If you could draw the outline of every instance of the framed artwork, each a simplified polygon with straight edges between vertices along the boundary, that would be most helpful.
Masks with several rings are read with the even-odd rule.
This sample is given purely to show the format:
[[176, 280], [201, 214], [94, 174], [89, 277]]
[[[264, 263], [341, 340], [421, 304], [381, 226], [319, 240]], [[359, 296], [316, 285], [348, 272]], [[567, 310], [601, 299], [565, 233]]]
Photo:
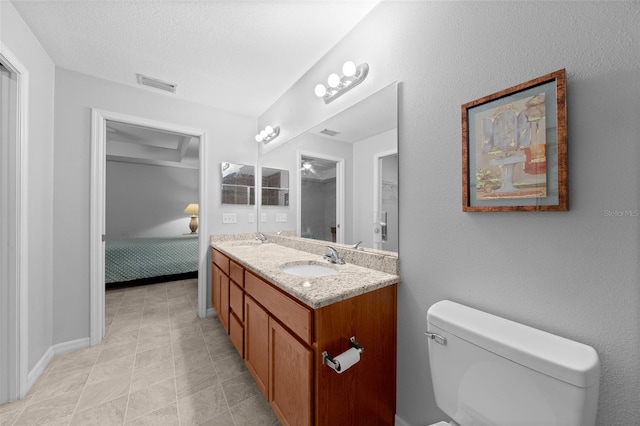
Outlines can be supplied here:
[[463, 211], [568, 211], [567, 176], [566, 78], [566, 73], [563, 69], [540, 77], [462, 105], [462, 161]]

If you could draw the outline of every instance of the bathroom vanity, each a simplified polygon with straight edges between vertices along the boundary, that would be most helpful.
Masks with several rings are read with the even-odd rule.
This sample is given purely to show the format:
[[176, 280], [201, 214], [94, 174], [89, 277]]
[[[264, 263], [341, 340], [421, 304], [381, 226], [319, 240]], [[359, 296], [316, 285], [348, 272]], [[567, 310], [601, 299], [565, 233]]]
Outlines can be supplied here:
[[[393, 425], [395, 421], [396, 375], [396, 289], [399, 278], [397, 274], [376, 270], [348, 262], [354, 258], [377, 267], [393, 264], [393, 260], [377, 253], [351, 253], [347, 248], [337, 247], [347, 261], [346, 265], [330, 265], [321, 255], [327, 250], [323, 244], [306, 243], [301, 239], [299, 247], [294, 248], [272, 242], [264, 244], [251, 240], [216, 241], [212, 239], [212, 304], [232, 343], [244, 360], [257, 385], [266, 397], [281, 423], [285, 425]], [[339, 373], [324, 363], [324, 352], [332, 359], [354, 346], [350, 341], [352, 337], [363, 348], [358, 362]], [[282, 239], [283, 244], [296, 246], [296, 239]]]

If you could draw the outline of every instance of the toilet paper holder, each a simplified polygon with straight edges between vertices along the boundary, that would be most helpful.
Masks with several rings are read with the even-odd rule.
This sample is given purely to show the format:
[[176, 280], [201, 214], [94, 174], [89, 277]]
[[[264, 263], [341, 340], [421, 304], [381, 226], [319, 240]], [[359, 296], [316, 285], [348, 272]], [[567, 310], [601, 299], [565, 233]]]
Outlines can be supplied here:
[[[323, 351], [322, 354], [323, 360], [323, 364], [325, 364], [337, 372], [341, 372], [342, 368], [339, 362], [329, 355], [327, 351]], [[355, 340], [355, 336], [352, 336], [349, 340], [351, 347], [355, 349], [359, 352], [362, 353], [365, 349]]]

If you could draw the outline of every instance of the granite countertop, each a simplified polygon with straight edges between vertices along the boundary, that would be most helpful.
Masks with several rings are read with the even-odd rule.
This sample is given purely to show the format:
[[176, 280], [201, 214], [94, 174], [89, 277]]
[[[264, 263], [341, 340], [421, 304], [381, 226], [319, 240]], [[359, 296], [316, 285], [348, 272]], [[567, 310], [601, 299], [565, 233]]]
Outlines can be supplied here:
[[[284, 246], [271, 242], [263, 244], [252, 240], [236, 240], [232, 241], [212, 241], [211, 246], [220, 251], [255, 274], [267, 280], [310, 307], [315, 309], [399, 282], [399, 276], [352, 264], [338, 265], [331, 264], [320, 255]], [[338, 273], [334, 275], [319, 277], [304, 277], [293, 275], [283, 272], [282, 268], [289, 264], [318, 264], [335, 269]]]

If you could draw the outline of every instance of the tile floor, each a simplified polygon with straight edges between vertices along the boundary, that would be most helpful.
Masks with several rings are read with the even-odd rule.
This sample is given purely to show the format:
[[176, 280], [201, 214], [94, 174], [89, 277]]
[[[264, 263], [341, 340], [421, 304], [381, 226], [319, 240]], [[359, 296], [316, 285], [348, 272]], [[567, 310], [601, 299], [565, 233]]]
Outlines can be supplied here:
[[55, 356], [37, 382], [22, 400], [0, 406], [0, 425], [192, 425], [223, 426], [279, 425], [277, 420], [216, 318], [199, 319], [197, 315], [197, 279], [107, 291], [105, 311], [107, 330], [104, 342], [97, 346]]

